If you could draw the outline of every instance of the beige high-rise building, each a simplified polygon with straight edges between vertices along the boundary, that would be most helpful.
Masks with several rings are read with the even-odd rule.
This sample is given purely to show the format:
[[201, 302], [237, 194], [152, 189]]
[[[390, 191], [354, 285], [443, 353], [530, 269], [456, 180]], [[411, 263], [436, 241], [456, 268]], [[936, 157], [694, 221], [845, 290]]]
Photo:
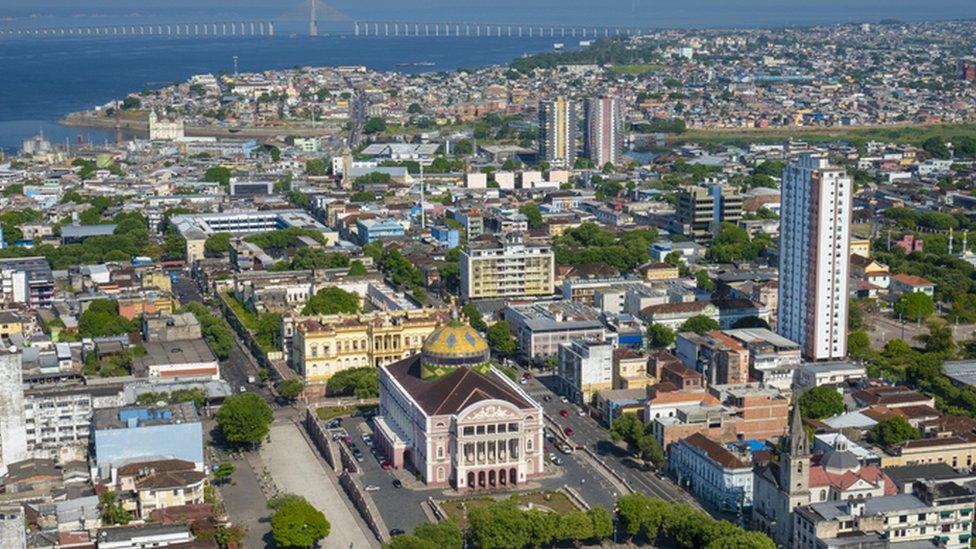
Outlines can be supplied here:
[[471, 241], [461, 254], [460, 263], [461, 295], [464, 300], [490, 298], [500, 298], [549, 295], [554, 292], [555, 260], [551, 246], [526, 242], [518, 233], [510, 233], [501, 237], [487, 234]]
[[554, 167], [572, 168], [576, 159], [576, 144], [578, 129], [578, 122], [575, 102], [560, 96], [554, 100], [540, 103], [539, 112], [539, 121], [540, 131], [539, 140], [540, 156], [550, 163]]
[[340, 314], [323, 316], [297, 321], [290, 354], [291, 366], [310, 384], [324, 383], [334, 374], [345, 369], [370, 366], [374, 367], [395, 362], [419, 352], [426, 337], [437, 328], [450, 320], [450, 312], [446, 309], [418, 309], [416, 310], [380, 311], [363, 314]]

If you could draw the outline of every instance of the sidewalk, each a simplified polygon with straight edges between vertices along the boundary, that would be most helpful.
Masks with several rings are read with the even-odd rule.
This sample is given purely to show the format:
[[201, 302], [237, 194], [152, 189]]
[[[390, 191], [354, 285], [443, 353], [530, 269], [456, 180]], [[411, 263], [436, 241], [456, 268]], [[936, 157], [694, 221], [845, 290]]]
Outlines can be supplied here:
[[346, 502], [346, 498], [333, 474], [322, 466], [295, 424], [289, 422], [271, 425], [271, 443], [262, 445], [260, 453], [278, 488], [283, 492], [292, 493], [303, 496], [316, 508], [323, 512], [331, 524], [331, 534], [322, 542], [321, 547], [341, 549], [365, 549], [379, 546], [371, 532], [364, 531]]

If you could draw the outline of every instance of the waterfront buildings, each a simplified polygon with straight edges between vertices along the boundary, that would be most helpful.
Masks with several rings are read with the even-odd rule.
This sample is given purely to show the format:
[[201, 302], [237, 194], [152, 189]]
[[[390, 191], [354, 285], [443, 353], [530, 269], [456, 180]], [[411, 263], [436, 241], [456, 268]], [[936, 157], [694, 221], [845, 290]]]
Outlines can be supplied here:
[[152, 141], [171, 141], [182, 140], [185, 136], [185, 131], [183, 119], [179, 117], [160, 117], [154, 109], [149, 112], [148, 120], [149, 138]]
[[607, 164], [616, 165], [622, 162], [624, 134], [625, 136], [623, 113], [619, 98], [611, 96], [604, 96], [586, 101], [586, 130], [585, 151], [587, 156], [597, 168], [601, 168]]
[[491, 365], [488, 345], [475, 330], [455, 320], [427, 337], [420, 354], [394, 363], [380, 366], [380, 413], [375, 419], [378, 442], [395, 468], [411, 467], [429, 487], [452, 487], [457, 491], [495, 490], [522, 485], [541, 475], [544, 469], [543, 410], [519, 385]]
[[527, 241], [518, 233], [511, 233], [501, 236], [483, 235], [469, 242], [468, 246], [461, 251], [460, 266], [461, 297], [465, 300], [488, 298], [507, 298], [550, 295], [554, 293], [555, 259], [551, 246]]
[[783, 172], [778, 313], [777, 329], [781, 335], [800, 344], [805, 357], [810, 360], [839, 360], [846, 356], [847, 340], [849, 252], [852, 182], [843, 169], [832, 167], [825, 156], [807, 153], [789, 164]]
[[559, 96], [555, 100], [539, 102], [539, 156], [548, 162], [554, 167], [573, 168], [576, 159], [577, 121], [576, 103], [563, 96]]

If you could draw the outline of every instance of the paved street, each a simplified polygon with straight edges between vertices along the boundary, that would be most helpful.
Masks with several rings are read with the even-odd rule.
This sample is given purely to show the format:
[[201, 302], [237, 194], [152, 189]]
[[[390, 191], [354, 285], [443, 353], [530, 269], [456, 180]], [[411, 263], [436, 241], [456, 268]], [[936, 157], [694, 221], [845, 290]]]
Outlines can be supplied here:
[[271, 426], [271, 443], [263, 445], [260, 451], [261, 456], [277, 486], [282, 492], [298, 494], [304, 497], [315, 507], [325, 514], [332, 526], [330, 535], [321, 546], [328, 548], [345, 549], [363, 549], [379, 546], [372, 534], [360, 520], [348, 501], [332, 471], [324, 467], [315, 452], [308, 444], [295, 424], [290, 422], [279, 422]]
[[242, 459], [229, 459], [236, 467], [231, 482], [221, 486], [219, 490], [229, 517], [233, 523], [241, 525], [246, 528], [245, 547], [250, 548], [268, 547], [270, 539], [270, 512], [267, 508], [265, 499], [259, 487], [256, 475], [246, 460]]
[[[589, 447], [612, 469], [624, 477], [633, 489], [651, 496], [657, 497], [670, 501], [688, 503], [698, 506], [696, 501], [667, 478], [659, 478], [653, 473], [643, 471], [641, 464], [633, 460], [626, 452], [611, 441], [608, 430], [592, 418], [577, 415], [578, 406], [571, 403], [562, 403], [559, 396], [554, 390], [556, 386], [556, 376], [546, 375], [533, 377], [523, 386], [543, 407], [547, 415], [555, 420], [562, 430], [569, 426], [573, 431], [572, 438], [577, 445]], [[594, 478], [598, 473], [588, 470], [586, 478]], [[559, 412], [565, 408], [570, 414], [564, 419]], [[543, 400], [546, 395], [550, 396], [550, 402]]]

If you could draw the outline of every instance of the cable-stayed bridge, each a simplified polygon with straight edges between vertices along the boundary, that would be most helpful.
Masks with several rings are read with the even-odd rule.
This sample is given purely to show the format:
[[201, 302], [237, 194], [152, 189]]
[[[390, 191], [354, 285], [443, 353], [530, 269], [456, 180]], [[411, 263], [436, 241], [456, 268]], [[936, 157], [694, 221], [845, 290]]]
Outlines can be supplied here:
[[448, 21], [364, 20], [355, 19], [320, 0], [302, 0], [290, 9], [273, 17], [263, 20], [191, 22], [169, 22], [145, 20], [123, 23], [75, 26], [21, 27], [0, 24], [0, 38], [138, 38], [143, 37], [194, 38], [271, 37], [282, 34], [281, 26], [307, 25], [307, 36], [320, 36], [320, 27], [328, 27], [328, 33], [360, 37], [404, 38], [413, 37], [436, 37], [473, 38], [482, 37], [580, 39], [641, 34], [640, 28], [622, 26], [566, 25], [511, 23], [488, 23]]

